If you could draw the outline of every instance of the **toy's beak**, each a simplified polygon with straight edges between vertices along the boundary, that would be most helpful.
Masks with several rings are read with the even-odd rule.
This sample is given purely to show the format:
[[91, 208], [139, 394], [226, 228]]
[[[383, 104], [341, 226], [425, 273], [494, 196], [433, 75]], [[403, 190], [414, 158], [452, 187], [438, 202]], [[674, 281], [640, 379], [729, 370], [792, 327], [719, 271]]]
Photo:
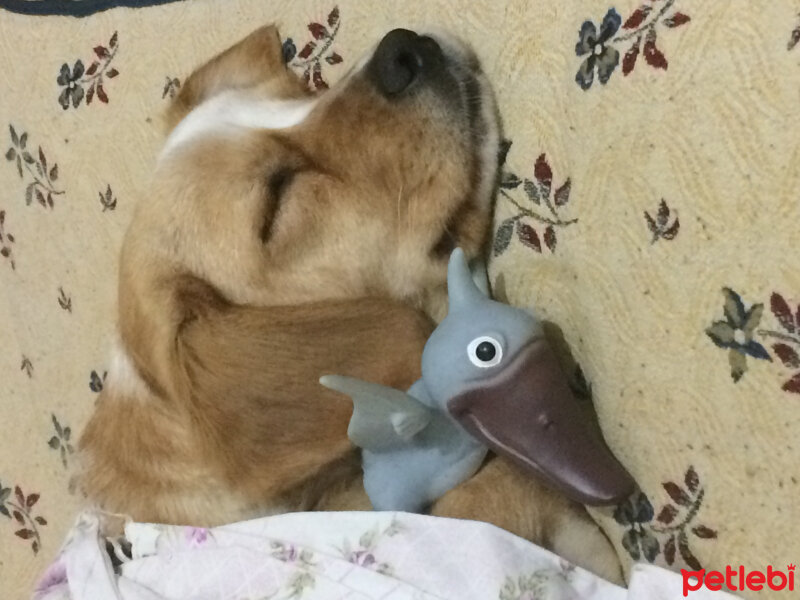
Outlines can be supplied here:
[[496, 452], [513, 460], [526, 470], [538, 476], [576, 501], [590, 505], [607, 505], [619, 503], [634, 491], [635, 482], [611, 451], [572, 393], [554, 354], [545, 340], [540, 339], [523, 349], [508, 366], [495, 376], [449, 400], [447, 407], [452, 416], [474, 436]]

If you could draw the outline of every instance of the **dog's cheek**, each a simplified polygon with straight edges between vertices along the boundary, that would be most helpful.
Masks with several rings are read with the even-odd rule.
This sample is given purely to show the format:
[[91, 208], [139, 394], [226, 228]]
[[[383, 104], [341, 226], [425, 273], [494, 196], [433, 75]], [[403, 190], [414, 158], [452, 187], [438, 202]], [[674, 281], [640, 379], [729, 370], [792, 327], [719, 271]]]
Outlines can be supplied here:
[[468, 256], [474, 256], [480, 254], [487, 241], [489, 232], [490, 220], [489, 210], [480, 208], [472, 202], [467, 202], [462, 209], [461, 217], [458, 223], [457, 230], [458, 246], [462, 248]]

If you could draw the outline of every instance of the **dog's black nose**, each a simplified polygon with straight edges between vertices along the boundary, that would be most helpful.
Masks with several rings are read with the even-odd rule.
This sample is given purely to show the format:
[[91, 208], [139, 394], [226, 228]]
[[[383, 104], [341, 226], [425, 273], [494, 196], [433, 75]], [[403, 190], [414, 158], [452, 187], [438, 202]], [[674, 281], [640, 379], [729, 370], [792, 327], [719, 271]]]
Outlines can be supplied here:
[[387, 34], [379, 44], [368, 66], [369, 72], [379, 90], [387, 97], [395, 96], [412, 88], [414, 83], [439, 69], [443, 63], [443, 54], [441, 48], [432, 38], [404, 29], [395, 29]]

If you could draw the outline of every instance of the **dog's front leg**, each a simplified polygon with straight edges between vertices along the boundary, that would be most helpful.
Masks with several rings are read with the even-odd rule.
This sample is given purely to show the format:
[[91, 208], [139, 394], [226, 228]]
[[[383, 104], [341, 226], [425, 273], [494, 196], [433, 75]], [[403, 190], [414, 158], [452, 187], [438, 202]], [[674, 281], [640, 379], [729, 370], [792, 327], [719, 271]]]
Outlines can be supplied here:
[[582, 506], [551, 490], [524, 473], [508, 461], [500, 457], [492, 457], [474, 477], [447, 493], [432, 508], [432, 515], [488, 522], [553, 551], [569, 561], [615, 583], [621, 583], [620, 563], [612, 545]]

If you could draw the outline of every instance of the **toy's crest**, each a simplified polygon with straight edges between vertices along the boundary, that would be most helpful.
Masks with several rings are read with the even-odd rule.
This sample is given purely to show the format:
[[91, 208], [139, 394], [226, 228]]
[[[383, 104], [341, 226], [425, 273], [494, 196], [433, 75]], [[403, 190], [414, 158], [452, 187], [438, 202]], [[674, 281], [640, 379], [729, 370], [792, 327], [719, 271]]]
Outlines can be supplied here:
[[[456, 248], [451, 255], [448, 265], [448, 272], [447, 276], [448, 286], [449, 308], [451, 312], [474, 307], [487, 300], [488, 292], [486, 285], [486, 275], [482, 265], [473, 271], [469, 266], [463, 252], [460, 248]], [[478, 287], [479, 283], [483, 285], [483, 289]]]

